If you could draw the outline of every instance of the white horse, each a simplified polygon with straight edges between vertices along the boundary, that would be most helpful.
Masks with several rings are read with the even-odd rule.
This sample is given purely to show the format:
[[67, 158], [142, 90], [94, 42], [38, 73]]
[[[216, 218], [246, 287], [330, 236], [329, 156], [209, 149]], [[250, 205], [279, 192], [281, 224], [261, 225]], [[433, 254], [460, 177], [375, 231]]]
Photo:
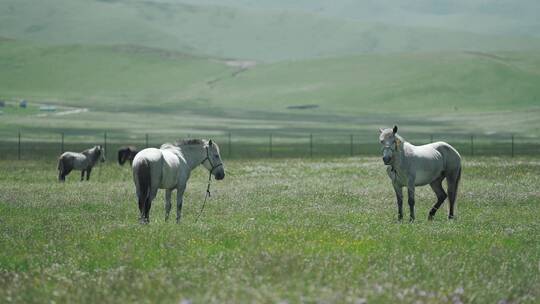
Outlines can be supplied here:
[[[437, 202], [430, 211], [428, 219], [432, 220], [437, 210], [448, 196], [450, 206], [448, 218], [451, 219], [454, 217], [454, 209], [458, 187], [461, 175], [461, 156], [454, 148], [447, 143], [443, 142], [438, 142], [420, 146], [415, 146], [405, 141], [397, 133], [398, 128], [394, 125], [393, 129], [380, 129], [380, 142], [383, 146], [383, 158], [384, 164], [388, 166], [387, 173], [391, 180], [397, 197], [398, 213], [398, 219], [402, 221], [403, 215], [402, 209], [403, 199], [402, 187], [407, 187], [408, 191], [408, 202], [410, 209], [410, 221], [414, 221], [415, 217], [414, 210], [415, 198], [414, 200], [415, 186], [421, 186], [429, 184], [437, 197]], [[442, 186], [442, 182], [446, 177], [447, 183], [448, 195], [445, 192]]]
[[166, 211], [165, 220], [168, 220], [171, 207], [171, 194], [173, 190], [177, 190], [177, 214], [176, 219], [177, 223], [180, 222], [183, 197], [187, 182], [193, 169], [202, 164], [217, 180], [222, 180], [225, 176], [224, 169], [220, 154], [218, 145], [211, 140], [192, 139], [178, 142], [175, 144], [163, 144], [160, 149], [150, 148], [145, 149], [136, 154], [132, 164], [134, 180], [140, 213], [140, 219], [141, 223], [148, 223], [151, 204], [157, 193], [158, 189], [165, 189]]
[[97, 145], [80, 153], [72, 152], [66, 152], [61, 155], [58, 159], [58, 163], [57, 168], [59, 172], [58, 178], [60, 182], [64, 182], [66, 177], [73, 169], [77, 170], [81, 170], [81, 182], [84, 178], [85, 171], [86, 173], [86, 179], [89, 180], [90, 174], [94, 165], [95, 165], [98, 160], [105, 161], [105, 152], [101, 145]]

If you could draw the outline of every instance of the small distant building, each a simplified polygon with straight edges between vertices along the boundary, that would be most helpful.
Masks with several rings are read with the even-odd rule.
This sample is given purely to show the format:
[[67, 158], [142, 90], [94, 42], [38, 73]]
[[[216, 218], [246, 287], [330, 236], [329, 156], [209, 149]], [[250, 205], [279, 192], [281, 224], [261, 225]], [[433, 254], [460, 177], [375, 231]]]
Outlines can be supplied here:
[[27, 108], [27, 100], [23, 99], [22, 99], [19, 104], [19, 107], [22, 108]]

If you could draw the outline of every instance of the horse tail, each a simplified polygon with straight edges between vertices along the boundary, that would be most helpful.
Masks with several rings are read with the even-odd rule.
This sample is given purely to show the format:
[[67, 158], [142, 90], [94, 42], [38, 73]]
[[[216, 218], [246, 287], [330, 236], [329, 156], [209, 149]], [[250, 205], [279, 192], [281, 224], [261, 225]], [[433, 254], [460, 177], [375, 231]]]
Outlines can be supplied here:
[[61, 155], [58, 159], [57, 168], [58, 171], [62, 171], [63, 169], [63, 159]]
[[455, 172], [447, 178], [448, 187], [449, 209], [449, 219], [455, 218], [454, 217], [454, 212], [458, 189], [461, 177], [461, 165], [460, 163], [457, 167]]
[[[457, 195], [458, 190], [461, 177], [461, 164], [458, 168], [458, 170], [455, 182], [454, 189], [453, 188], [454, 195]], [[454, 199], [455, 201], [455, 198]]]
[[137, 180], [138, 187], [138, 200], [139, 208], [142, 213], [145, 208], [145, 205], [150, 196], [151, 188], [150, 190], [151, 184], [151, 170], [148, 161], [143, 159], [134, 169], [134, 175]]
[[125, 156], [125, 150], [126, 149], [122, 148], [118, 150], [118, 162], [120, 165], [124, 165], [125, 161], [124, 154]]
[[65, 163], [65, 160], [64, 155], [61, 155], [58, 159], [57, 167], [58, 173], [58, 180], [61, 181], [65, 181], [65, 167], [66, 167], [64, 163]]

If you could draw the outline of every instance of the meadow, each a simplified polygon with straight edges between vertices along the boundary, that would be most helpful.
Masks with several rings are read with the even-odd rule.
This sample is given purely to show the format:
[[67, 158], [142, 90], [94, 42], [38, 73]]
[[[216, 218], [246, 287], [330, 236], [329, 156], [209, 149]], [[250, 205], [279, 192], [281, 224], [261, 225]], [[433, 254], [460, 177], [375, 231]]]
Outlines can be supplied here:
[[[540, 43], [537, 0], [507, 2], [494, 0], [424, 1], [337, 1], [154, 0], [0, 0], [0, 167], [0, 303], [226, 303], [540, 303], [540, 193], [537, 186], [540, 178]], [[164, 193], [155, 200], [149, 225], [140, 225], [130, 168], [117, 166], [114, 153], [121, 145], [155, 146], [183, 138], [211, 138], [220, 144], [228, 175], [223, 182], [213, 182], [213, 194], [199, 222], [194, 221], [204, 198], [207, 172], [196, 169], [187, 188], [182, 223], [164, 222]], [[446, 204], [431, 223], [426, 217], [436, 198], [428, 187], [417, 189], [417, 221], [398, 223], [394, 194], [379, 156], [378, 129], [397, 124], [403, 137], [417, 145], [443, 139], [456, 147], [465, 159], [455, 221], [446, 220]], [[58, 184], [55, 159], [63, 151], [81, 151], [97, 143], [106, 146], [108, 162], [94, 169], [91, 182], [79, 182], [79, 172], [72, 173], [65, 184]], [[43, 105], [56, 107], [56, 112], [40, 111]], [[29, 102], [26, 110], [17, 106], [22, 98]]]
[[207, 171], [196, 169], [188, 186], [181, 223], [164, 222], [163, 192], [154, 202], [149, 225], [138, 225], [134, 190], [129, 169], [110, 162], [95, 169], [90, 182], [78, 182], [78, 173], [72, 173], [64, 185], [56, 181], [55, 163], [51, 161], [0, 161], [0, 300], [5, 303], [78, 302], [116, 303], [121, 302], [165, 303], [194, 302], [296, 302], [383, 303], [395, 302], [448, 303], [474, 302], [489, 303], [537, 303], [540, 299], [540, 248], [539, 201], [540, 163], [537, 158], [465, 157], [462, 182], [458, 196], [457, 220], [446, 220], [446, 202], [432, 222], [427, 221], [427, 214], [435, 199], [430, 189], [425, 187], [417, 189], [417, 221], [398, 223], [393, 191], [380, 159], [371, 157], [294, 159], [225, 160], [228, 175], [223, 182], [213, 181], [213, 194], [199, 222], [194, 221], [203, 200]]

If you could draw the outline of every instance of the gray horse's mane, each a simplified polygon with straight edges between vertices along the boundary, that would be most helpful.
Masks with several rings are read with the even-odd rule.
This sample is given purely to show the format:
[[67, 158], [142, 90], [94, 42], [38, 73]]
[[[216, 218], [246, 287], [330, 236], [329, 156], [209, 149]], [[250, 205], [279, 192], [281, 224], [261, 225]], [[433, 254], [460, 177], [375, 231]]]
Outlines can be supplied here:
[[96, 150], [101, 146], [97, 145], [95, 146], [94, 146], [91, 148], [85, 150], [80, 153], [84, 154], [89, 154], [90, 152], [94, 152]]
[[209, 143], [206, 140], [202, 139], [180, 139], [173, 143], [165, 143], [160, 146], [160, 149], [165, 149], [173, 151], [175, 153], [180, 153], [184, 149], [182, 148], [187, 148], [195, 146], [205, 145]]
[[207, 142], [205, 140], [201, 139], [180, 139], [175, 142], [176, 147], [177, 146], [181, 146], [196, 145], [205, 145]]

